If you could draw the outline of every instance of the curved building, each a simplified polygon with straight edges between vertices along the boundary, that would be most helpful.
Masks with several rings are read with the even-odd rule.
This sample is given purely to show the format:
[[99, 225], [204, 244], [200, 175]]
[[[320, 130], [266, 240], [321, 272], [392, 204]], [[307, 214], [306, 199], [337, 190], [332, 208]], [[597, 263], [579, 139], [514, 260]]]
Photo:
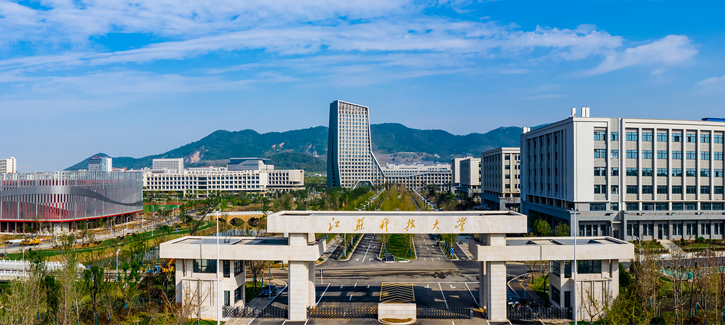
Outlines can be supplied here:
[[122, 218], [114, 218], [114, 223], [119, 223], [127, 217], [131, 217], [142, 210], [143, 204], [142, 190], [143, 176], [140, 172], [63, 171], [58, 172], [34, 173], [0, 174], [0, 233], [23, 233], [26, 225], [37, 228], [39, 223], [50, 223], [54, 231], [65, 231], [78, 229], [79, 222], [91, 222], [91, 227], [97, 226], [99, 219], [112, 217], [123, 216]]

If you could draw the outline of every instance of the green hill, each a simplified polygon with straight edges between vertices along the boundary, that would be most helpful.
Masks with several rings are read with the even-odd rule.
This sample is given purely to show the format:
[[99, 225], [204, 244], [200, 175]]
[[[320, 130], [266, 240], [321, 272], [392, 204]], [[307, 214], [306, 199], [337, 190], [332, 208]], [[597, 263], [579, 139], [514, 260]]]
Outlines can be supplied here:
[[[277, 169], [302, 169], [313, 172], [326, 171], [326, 162], [328, 129], [325, 125], [311, 128], [281, 132], [259, 133], [253, 130], [230, 131], [218, 130], [199, 140], [161, 154], [138, 158], [126, 157], [113, 157], [113, 166], [137, 169], [151, 167], [153, 158], [178, 158], [183, 157], [187, 166], [224, 165], [230, 157], [269, 157]], [[502, 127], [483, 134], [473, 133], [466, 135], [456, 135], [440, 130], [425, 130], [413, 129], [397, 123], [371, 124], [373, 148], [375, 152], [385, 154], [400, 152], [418, 152], [439, 156], [438, 161], [449, 161], [451, 157], [462, 156], [469, 154], [476, 156], [483, 151], [502, 146], [518, 147], [519, 141], [520, 127]], [[68, 170], [87, 169], [88, 158], [66, 169]], [[103, 152], [93, 156], [106, 156]]]

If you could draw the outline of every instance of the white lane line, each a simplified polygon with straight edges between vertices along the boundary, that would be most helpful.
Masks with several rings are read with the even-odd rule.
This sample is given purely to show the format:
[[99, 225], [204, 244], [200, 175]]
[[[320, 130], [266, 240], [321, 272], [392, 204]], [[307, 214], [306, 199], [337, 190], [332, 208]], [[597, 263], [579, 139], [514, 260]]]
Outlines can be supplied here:
[[362, 260], [363, 264], [364, 263], [366, 256], [370, 248], [370, 245], [368, 245], [368, 247], [364, 256]]
[[445, 304], [447, 309], [449, 309], [449, 307], [447, 303], [447, 301], [445, 297], [445, 295], [440, 284], [441, 283], [438, 283], [439, 287], [440, 290], [443, 297], [444, 301]]
[[352, 299], [353, 295], [354, 292], [350, 292], [350, 296], [349, 301]]
[[473, 298], [475, 304], [478, 306], [478, 303], [475, 297], [469, 287], [467, 283], [464, 283], [472, 297], [472, 300]]
[[328, 285], [321, 295], [317, 302], [319, 305], [319, 303], [328, 289], [330, 285], [328, 282]]
[[357, 283], [355, 283], [354, 286], [355, 289], [357, 284]]
[[282, 324], [283, 325], [286, 323], [286, 319]]

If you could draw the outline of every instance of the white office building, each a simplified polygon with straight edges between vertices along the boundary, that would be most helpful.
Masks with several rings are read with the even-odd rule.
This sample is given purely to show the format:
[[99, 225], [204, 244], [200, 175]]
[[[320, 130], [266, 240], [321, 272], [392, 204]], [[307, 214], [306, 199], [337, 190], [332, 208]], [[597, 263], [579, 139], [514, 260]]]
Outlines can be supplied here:
[[[165, 169], [153, 169], [144, 171], [144, 191], [192, 193], [203, 195], [212, 191], [231, 192], [258, 192], [299, 190], [304, 188], [304, 170], [274, 170], [272, 166], [265, 165], [258, 169], [231, 170], [227, 167], [201, 167], [189, 168], [179, 173], [172, 173]], [[267, 161], [266, 159], [254, 158], [259, 161]]]
[[519, 211], [520, 205], [520, 183], [521, 176], [520, 149], [511, 147], [502, 147], [481, 153], [481, 204], [485, 209], [506, 210], [510, 210]]
[[17, 171], [17, 163], [16, 158], [12, 157], [11, 157], [7, 159], [0, 159], [0, 174], [5, 174], [16, 173]]
[[572, 117], [535, 129], [523, 128], [521, 137], [522, 195], [522, 212], [532, 218], [544, 218], [555, 226], [560, 222], [570, 223], [575, 213], [577, 222], [571, 229], [581, 235], [590, 236], [610, 235], [621, 239], [668, 239], [723, 238], [725, 215], [723, 191], [723, 136], [725, 132], [725, 124], [721, 119], [679, 120], [613, 118], [590, 117], [589, 108], [584, 107], [580, 118], [572, 110]]
[[481, 192], [481, 159], [479, 158], [467, 157], [469, 158], [463, 158], [459, 163], [459, 173], [460, 181], [458, 191], [467, 194], [468, 197], [479, 197]]
[[89, 165], [88, 170], [91, 171], [98, 171], [111, 172], [113, 171], [112, 162], [112, 158], [108, 157], [93, 156], [89, 161]]
[[442, 189], [448, 189], [451, 181], [451, 173], [450, 166], [442, 167], [438, 166], [422, 167], [391, 167], [381, 168], [372, 150], [368, 107], [336, 100], [330, 104], [330, 113], [328, 147], [328, 158], [327, 175], [328, 187], [339, 187], [354, 188], [362, 184], [377, 185], [392, 183], [404, 184], [408, 187], [415, 188], [423, 187], [429, 184], [437, 185]]
[[184, 169], [184, 163], [183, 158], [167, 158], [163, 159], [153, 159], [152, 164], [152, 170], [162, 171], [164, 170], [169, 173], [183, 173]]

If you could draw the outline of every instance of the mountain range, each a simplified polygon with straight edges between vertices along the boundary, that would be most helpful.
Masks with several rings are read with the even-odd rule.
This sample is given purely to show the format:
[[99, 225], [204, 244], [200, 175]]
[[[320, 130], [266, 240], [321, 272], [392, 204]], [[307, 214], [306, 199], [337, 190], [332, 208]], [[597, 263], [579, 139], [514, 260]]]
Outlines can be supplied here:
[[[328, 136], [328, 129], [325, 125], [311, 128], [281, 132], [260, 133], [249, 129], [238, 131], [218, 130], [199, 140], [160, 154], [138, 158], [126, 157], [113, 157], [113, 166], [117, 168], [139, 169], [152, 166], [152, 159], [163, 158], [184, 158], [185, 166], [225, 166], [230, 157], [269, 157], [277, 169], [302, 169], [313, 172], [326, 171], [326, 160]], [[416, 153], [419, 159], [432, 161], [449, 162], [451, 158], [469, 155], [478, 156], [481, 152], [498, 147], [519, 147], [520, 127], [502, 127], [482, 134], [474, 133], [463, 135], [455, 135], [442, 130], [427, 130], [413, 129], [397, 123], [371, 124], [373, 151], [378, 155], [388, 155], [394, 162], [399, 153]], [[87, 169], [89, 157], [66, 170]], [[92, 156], [108, 156], [102, 152]]]

